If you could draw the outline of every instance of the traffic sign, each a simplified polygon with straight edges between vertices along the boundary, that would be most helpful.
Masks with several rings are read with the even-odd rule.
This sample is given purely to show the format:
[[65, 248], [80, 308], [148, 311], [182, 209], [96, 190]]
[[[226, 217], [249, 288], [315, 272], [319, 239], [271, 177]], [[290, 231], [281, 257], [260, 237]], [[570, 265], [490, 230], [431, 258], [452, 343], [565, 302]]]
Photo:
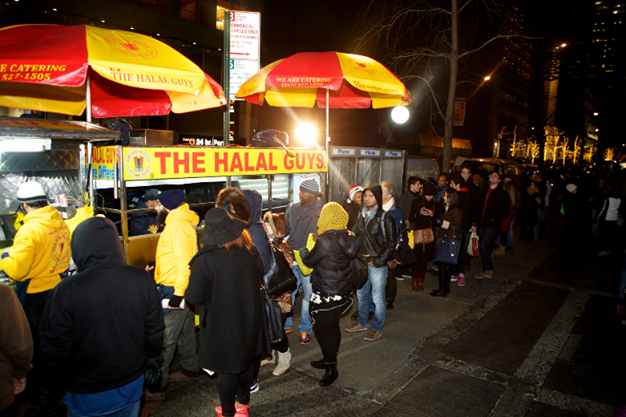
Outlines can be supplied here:
[[235, 59], [230, 59], [230, 88], [229, 90], [230, 100], [235, 100], [235, 95], [243, 83], [259, 71], [259, 60], [252, 61]]
[[230, 11], [230, 57], [239, 60], [260, 60], [260, 13], [256, 12], [252, 12]]

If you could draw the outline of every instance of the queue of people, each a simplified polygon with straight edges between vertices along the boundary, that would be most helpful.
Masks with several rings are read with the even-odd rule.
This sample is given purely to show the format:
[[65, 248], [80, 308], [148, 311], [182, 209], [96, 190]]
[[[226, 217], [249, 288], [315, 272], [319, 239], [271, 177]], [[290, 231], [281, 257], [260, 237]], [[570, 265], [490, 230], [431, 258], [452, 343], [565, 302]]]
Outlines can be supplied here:
[[[204, 374], [216, 375], [220, 400], [218, 416], [247, 416], [251, 393], [259, 390], [259, 366], [277, 364], [271, 373], [277, 377], [290, 370], [291, 358], [288, 335], [293, 329], [292, 313], [296, 302], [301, 301], [298, 342], [307, 346], [315, 336], [320, 344], [322, 358], [310, 363], [313, 368], [324, 370], [318, 385], [328, 387], [339, 377], [338, 356], [341, 338], [340, 316], [351, 308], [356, 293], [355, 321], [344, 329], [349, 333], [364, 332], [364, 341], [373, 342], [382, 338], [388, 310], [393, 308], [398, 280], [410, 273], [413, 291], [422, 291], [429, 266], [438, 273], [438, 287], [429, 295], [444, 298], [451, 292], [451, 282], [464, 287], [472, 258], [466, 250], [473, 234], [479, 237], [482, 267], [475, 280], [494, 278], [493, 256], [503, 253], [495, 248], [497, 237], [501, 248], [513, 247], [512, 226], [517, 221], [522, 227], [521, 241], [533, 242], [546, 198], [541, 181], [529, 180], [518, 189], [511, 178], [501, 178], [497, 170], [478, 180], [465, 166], [460, 173], [442, 174], [436, 182], [413, 177], [408, 179], [406, 192], [397, 198], [394, 185], [388, 182], [351, 187], [346, 204], [326, 203], [320, 185], [313, 179], [304, 180], [299, 187], [299, 202], [289, 207], [285, 213], [262, 213], [262, 196], [256, 191], [227, 187], [218, 194], [216, 207], [206, 212], [203, 235], [197, 239], [198, 215], [186, 204], [184, 190], [150, 191], [144, 196], [145, 207], [154, 207], [156, 216], [135, 217], [151, 232], [160, 227], [155, 263], [141, 268], [126, 265], [116, 225], [107, 219], [95, 217], [78, 224], [72, 235], [59, 213], [47, 203], [47, 195], [39, 183], [27, 182], [21, 186], [17, 196], [26, 215], [11, 250], [2, 253], [1, 267], [19, 285], [17, 294], [0, 285], [1, 307], [18, 337], [11, 341], [15, 347], [0, 354], [0, 411], [8, 417], [14, 397], [28, 386], [37, 416], [82, 415], [138, 416], [140, 401], [166, 401], [168, 382], [199, 379]], [[271, 264], [274, 247], [280, 248], [297, 280], [296, 289], [272, 298], [282, 310], [282, 338], [270, 341], [265, 321], [263, 279]], [[598, 233], [607, 239], [607, 250], [612, 248], [612, 232], [621, 200], [608, 191], [593, 214], [602, 222]], [[577, 186], [569, 183], [561, 200], [566, 240], [579, 220]], [[456, 241], [461, 248], [453, 262], [435, 259], [440, 243]], [[367, 278], [362, 285], [355, 284], [353, 262], [364, 258]], [[177, 349], [180, 354], [180, 371], [169, 373]], [[65, 277], [72, 257], [79, 273]], [[199, 346], [195, 336], [199, 326]]]

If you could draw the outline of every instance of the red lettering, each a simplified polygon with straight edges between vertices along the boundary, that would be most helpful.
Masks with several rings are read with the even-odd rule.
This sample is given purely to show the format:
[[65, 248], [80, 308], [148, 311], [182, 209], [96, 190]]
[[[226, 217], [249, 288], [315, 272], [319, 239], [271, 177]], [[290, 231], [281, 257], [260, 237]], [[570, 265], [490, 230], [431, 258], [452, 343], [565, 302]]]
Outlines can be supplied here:
[[313, 169], [313, 159], [315, 155], [312, 153], [308, 153], [306, 154], [308, 161], [308, 165], [309, 169]]
[[296, 154], [296, 161], [295, 161], [297, 170], [301, 170], [304, 169], [305, 165], [305, 154]]
[[264, 170], [267, 171], [267, 163], [265, 158], [265, 154], [262, 152], [261, 152], [258, 157], [257, 162], [256, 171]]
[[204, 153], [200, 152], [193, 152], [192, 155], [192, 172], [195, 173], [205, 173], [205, 168], [201, 166], [205, 164], [204, 157]]
[[270, 153], [269, 156], [269, 170], [278, 170], [278, 168], [277, 166], [273, 164], [273, 153]]
[[249, 154], [250, 153], [246, 152], [244, 154], [244, 161], [245, 171], [254, 171], [255, 169], [255, 167], [249, 165]]
[[[289, 155], [290, 154], [285, 154], [284, 159], [284, 163], [285, 167], [289, 170], [293, 170], [294, 166], [294, 157]], [[272, 155], [273, 154], [270, 154], [270, 159]]]
[[243, 169], [241, 160], [240, 155], [239, 153], [235, 153], [233, 156], [233, 159], [230, 167], [230, 171], [232, 172], [236, 169], [238, 169], [240, 171], [244, 170]]
[[316, 168], [319, 169], [323, 169], [324, 165], [323, 155], [321, 153], [317, 153], [316, 156], [317, 163], [316, 164]]
[[224, 151], [224, 156], [223, 158], [219, 158], [219, 152], [215, 152], [215, 170], [216, 172], [220, 172], [219, 166], [223, 164], [223, 172], [228, 172], [228, 153]]
[[160, 172], [161, 174], [165, 174], [167, 170], [166, 169], [166, 164], [167, 158], [171, 157], [171, 152], [155, 152], [155, 157], [160, 159], [160, 167], [161, 171]]
[[190, 163], [189, 158], [189, 154], [188, 152], [184, 152], [184, 156], [181, 160], [179, 157], [179, 152], [175, 152], [174, 155], [174, 173], [177, 174], [179, 173], [180, 166], [183, 165], [185, 170], [186, 175], [189, 172]]

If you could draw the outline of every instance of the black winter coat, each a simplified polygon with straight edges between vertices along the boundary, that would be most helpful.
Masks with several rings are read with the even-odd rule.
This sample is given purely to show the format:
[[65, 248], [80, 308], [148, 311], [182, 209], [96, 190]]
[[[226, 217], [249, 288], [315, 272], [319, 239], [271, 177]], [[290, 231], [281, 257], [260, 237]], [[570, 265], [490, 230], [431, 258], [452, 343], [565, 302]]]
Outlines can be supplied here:
[[86, 220], [78, 226], [72, 236], [71, 247], [73, 258], [80, 272], [64, 280], [54, 288], [49, 296], [40, 330], [44, 368], [70, 392], [81, 394], [95, 393], [121, 387], [140, 377], [144, 373], [146, 358], [158, 358], [161, 351], [164, 328], [162, 308], [154, 280], [143, 268], [127, 265], [124, 260], [123, 253], [116, 227], [110, 220], [98, 217]]
[[[129, 236], [143, 235], [153, 233], [148, 229], [152, 226], [157, 226], [157, 214], [155, 209], [151, 212], [147, 212], [135, 213], [131, 215], [128, 222], [129, 230]], [[146, 209], [149, 207], [142, 201], [138, 203], [136, 209]]]
[[360, 208], [357, 204], [353, 202], [349, 203], [345, 202], [342, 206], [347, 213], [348, 213], [349, 217], [347, 228], [348, 230], [352, 230], [356, 222], [359, 215]]
[[[508, 217], [510, 210], [510, 199], [508, 193], [498, 186], [489, 195], [488, 192], [489, 188], [483, 189], [480, 194], [481, 213], [482, 219], [480, 224], [482, 227], [495, 228], [499, 231], [501, 230], [502, 222]], [[482, 210], [487, 199], [487, 203], [483, 216]]]
[[250, 234], [253, 243], [257, 248], [263, 260], [264, 266], [264, 274], [267, 273], [272, 264], [272, 249], [270, 245], [268, 234], [261, 218], [262, 210], [262, 197], [260, 193], [254, 190], [241, 190], [248, 204], [250, 212], [250, 224], [247, 229]]
[[[364, 207], [357, 220], [354, 231], [358, 238], [360, 246], [359, 251], [360, 254], [368, 255], [369, 259], [375, 267], [379, 267], [386, 266], [390, 260], [394, 259], [395, 255], [396, 240], [396, 223], [393, 217], [388, 213], [384, 212], [382, 205], [382, 188], [378, 185], [374, 185], [366, 188], [364, 192], [368, 190], [372, 191], [378, 204], [374, 218], [370, 219], [366, 224], [363, 214], [363, 210], [368, 210], [368, 208]], [[382, 228], [382, 227], [384, 227], [384, 234]], [[383, 214], [384, 216], [381, 222]]]
[[349, 262], [356, 257], [359, 246], [359, 240], [351, 231], [345, 230], [329, 230], [318, 236], [315, 245], [311, 251], [305, 247], [300, 250], [302, 261], [308, 266], [314, 268], [311, 277], [312, 289], [326, 295], [336, 295], [345, 296], [350, 295], [353, 289], [352, 278], [353, 273]]
[[200, 334], [199, 345], [200, 366], [220, 374], [237, 374], [246, 370], [254, 361], [255, 357], [271, 351], [264, 327], [264, 314], [261, 288], [264, 265], [256, 246], [252, 245], [250, 250], [233, 248], [229, 252], [225, 247], [208, 246], [200, 250], [190, 262], [191, 271], [188, 286], [185, 293], [185, 299], [192, 304], [200, 306]]

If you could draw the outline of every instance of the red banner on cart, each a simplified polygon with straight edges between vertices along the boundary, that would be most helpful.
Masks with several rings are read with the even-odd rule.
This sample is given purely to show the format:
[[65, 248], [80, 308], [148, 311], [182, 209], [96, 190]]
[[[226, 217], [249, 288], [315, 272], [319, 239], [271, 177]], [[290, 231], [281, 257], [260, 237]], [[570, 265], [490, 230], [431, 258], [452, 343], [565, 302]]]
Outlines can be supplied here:
[[323, 150], [292, 150], [288, 152], [282, 149], [236, 148], [195, 148], [177, 147], [137, 148], [123, 147], [123, 179], [127, 181], [225, 176], [280, 174], [322, 172], [327, 172], [327, 152]]

